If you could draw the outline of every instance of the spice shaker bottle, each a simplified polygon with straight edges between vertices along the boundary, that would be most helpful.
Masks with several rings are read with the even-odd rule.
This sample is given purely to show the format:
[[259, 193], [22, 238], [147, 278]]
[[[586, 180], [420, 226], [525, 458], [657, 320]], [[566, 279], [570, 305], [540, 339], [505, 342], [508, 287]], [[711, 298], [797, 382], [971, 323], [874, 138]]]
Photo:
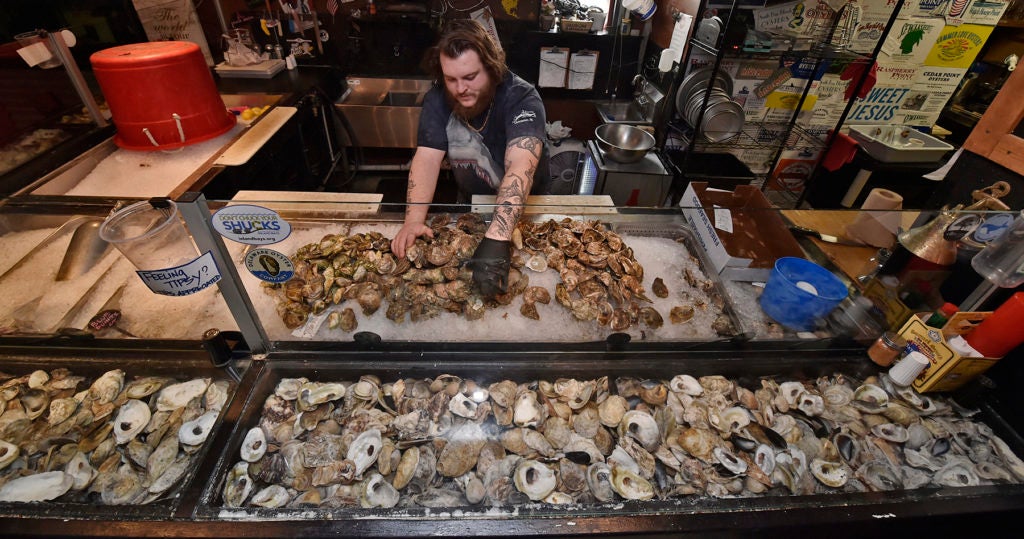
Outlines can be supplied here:
[[920, 352], [915, 350], [909, 353], [891, 368], [888, 373], [893, 383], [900, 386], [909, 386], [914, 380], [929, 364], [929, 358]]
[[884, 333], [868, 348], [867, 353], [870, 359], [879, 366], [888, 367], [894, 363], [904, 351], [907, 345], [907, 341], [900, 335], [892, 331], [888, 331]]

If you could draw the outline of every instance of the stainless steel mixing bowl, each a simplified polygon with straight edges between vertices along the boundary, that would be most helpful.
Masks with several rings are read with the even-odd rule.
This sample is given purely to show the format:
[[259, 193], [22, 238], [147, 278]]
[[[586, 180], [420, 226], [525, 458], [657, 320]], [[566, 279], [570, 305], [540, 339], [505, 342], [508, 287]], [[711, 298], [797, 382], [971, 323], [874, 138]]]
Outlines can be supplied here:
[[608, 158], [620, 163], [631, 163], [641, 160], [655, 144], [655, 138], [647, 131], [628, 124], [602, 124], [595, 129], [595, 134], [598, 146]]

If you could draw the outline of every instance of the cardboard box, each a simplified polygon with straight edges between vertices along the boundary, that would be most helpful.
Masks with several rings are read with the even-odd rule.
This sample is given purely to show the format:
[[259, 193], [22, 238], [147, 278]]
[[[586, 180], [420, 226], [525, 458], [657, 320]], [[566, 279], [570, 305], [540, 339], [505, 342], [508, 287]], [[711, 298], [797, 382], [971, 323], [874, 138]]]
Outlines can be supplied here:
[[929, 358], [930, 363], [914, 381], [913, 388], [919, 392], [940, 391], [949, 391], [957, 389], [978, 375], [984, 372], [997, 362], [998, 358], [963, 357], [950, 347], [947, 338], [968, 333], [991, 313], [987, 312], [961, 312], [954, 315], [942, 329], [926, 326], [923, 319], [931, 313], [922, 315], [914, 314], [902, 327], [899, 332], [907, 341], [908, 345], [921, 352]]
[[871, 300], [875, 307], [884, 315], [887, 329], [897, 330], [903, 326], [915, 313], [910, 309], [898, 298], [898, 290], [885, 287], [880, 280], [876, 278], [868, 282], [862, 291], [862, 295]]
[[698, 240], [707, 253], [712, 266], [724, 279], [743, 281], [767, 281], [776, 259], [787, 256], [804, 258], [803, 251], [788, 229], [780, 214], [757, 187], [746, 185], [737, 186], [733, 192], [708, 188], [707, 182], [690, 182], [679, 204], [684, 216], [697, 235]]

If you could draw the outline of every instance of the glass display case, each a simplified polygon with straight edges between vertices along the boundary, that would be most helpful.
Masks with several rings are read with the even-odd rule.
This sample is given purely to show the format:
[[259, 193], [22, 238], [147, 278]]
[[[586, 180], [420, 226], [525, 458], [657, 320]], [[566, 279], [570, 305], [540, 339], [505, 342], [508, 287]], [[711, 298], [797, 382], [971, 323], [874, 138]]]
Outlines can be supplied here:
[[[1006, 523], [1024, 507], [1024, 444], [1017, 417], [982, 375], [951, 391], [919, 391], [894, 379], [865, 352], [888, 322], [857, 298], [875, 299], [876, 273], [896, 273], [877, 262], [879, 248], [852, 244], [848, 227], [868, 215], [909, 229], [932, 216], [918, 212], [799, 211], [737, 206], [617, 208], [598, 196], [530, 199], [512, 242], [508, 293], [480, 298], [467, 263], [495, 208], [493, 200], [436, 209], [428, 217], [434, 237], [416, 242], [403, 259], [390, 252], [406, 208], [371, 195], [242, 192], [232, 200], [207, 200], [196, 192], [177, 198], [175, 222], [186, 225], [198, 257], [208, 257], [221, 279], [184, 297], [153, 293], [152, 272], [114, 250], [75, 247], [78, 230], [115, 212], [115, 202], [65, 203], [10, 199], [0, 208], [8, 266], [0, 277], [8, 330], [1, 338], [4, 406], [0, 433], [15, 455], [0, 473], [0, 530], [47, 535], [491, 535], [678, 534], [835, 529], [858, 533], [948, 527], [985, 519]], [[155, 414], [178, 416], [174, 457], [152, 457], [164, 445]], [[91, 413], [62, 435], [51, 430], [63, 423], [59, 401]], [[178, 406], [166, 402], [181, 384], [203, 385]], [[911, 314], [930, 299], [891, 292]], [[778, 277], [795, 258], [818, 269]], [[70, 252], [77, 252], [74, 276], [58, 281]], [[105, 431], [112, 437], [99, 457], [89, 442]], [[134, 410], [150, 418], [133, 438]], [[89, 464], [96, 473], [77, 476], [72, 462]], [[207, 396], [214, 384], [227, 390], [223, 399]], [[952, 278], [933, 267], [930, 279]], [[155, 379], [149, 393], [133, 388]]]

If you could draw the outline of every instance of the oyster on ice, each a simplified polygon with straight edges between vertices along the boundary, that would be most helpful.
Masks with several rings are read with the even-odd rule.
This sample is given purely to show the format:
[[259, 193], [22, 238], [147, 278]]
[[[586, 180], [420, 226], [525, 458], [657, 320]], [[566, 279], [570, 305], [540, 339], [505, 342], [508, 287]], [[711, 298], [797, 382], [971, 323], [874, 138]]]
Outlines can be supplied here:
[[385, 480], [381, 474], [374, 473], [364, 481], [360, 501], [362, 506], [368, 508], [390, 508], [397, 505], [400, 498], [400, 494], [397, 489]]
[[157, 401], [157, 411], [172, 411], [176, 409], [184, 407], [195, 398], [203, 395], [206, 391], [211, 382], [211, 378], [198, 378], [186, 382], [174, 384], [163, 388], [160, 392]]
[[134, 439], [146, 426], [149, 422], [151, 417], [151, 413], [149, 408], [146, 404], [139, 400], [132, 399], [127, 401], [120, 409], [114, 421], [114, 435], [117, 442], [120, 446]]
[[648, 500], [653, 498], [655, 493], [653, 485], [638, 474], [626, 468], [618, 466], [611, 466], [611, 485], [615, 492], [624, 498], [631, 500]]
[[266, 451], [267, 446], [265, 433], [261, 427], [257, 426], [250, 429], [247, 433], [244, 439], [240, 450], [242, 459], [249, 462], [254, 462], [262, 458]]
[[375, 463], [380, 453], [383, 444], [382, 439], [381, 432], [375, 429], [369, 429], [360, 434], [350, 445], [348, 449], [346, 458], [355, 464], [355, 476], [360, 477], [369, 467]]
[[0, 439], [0, 470], [2, 470], [16, 460], [20, 454], [20, 448], [16, 445]]
[[624, 414], [621, 421], [622, 435], [631, 437], [635, 439], [648, 451], [654, 451], [660, 443], [661, 436], [658, 425], [653, 416], [645, 412], [637, 410], [630, 410]]
[[243, 461], [235, 464], [229, 472], [226, 479], [223, 494], [223, 499], [226, 506], [231, 507], [241, 507], [249, 496], [253, 487], [253, 482], [248, 473], [249, 462]]
[[554, 471], [547, 466], [535, 460], [523, 459], [517, 464], [514, 474], [514, 482], [517, 489], [531, 500], [536, 501], [542, 500], [554, 491], [557, 481]]
[[219, 415], [219, 411], [209, 411], [194, 420], [183, 423], [178, 432], [178, 438], [182, 445], [194, 446], [201, 445], [207, 438], [211, 432], [216, 421]]
[[250, 504], [261, 507], [268, 508], [277, 508], [285, 506], [292, 497], [283, 486], [275, 484], [264, 488], [253, 495], [250, 501]]
[[111, 402], [121, 391], [124, 381], [124, 371], [120, 369], [116, 369], [107, 372], [100, 376], [92, 385], [89, 390], [89, 394], [97, 403], [104, 404]]
[[48, 501], [63, 495], [71, 488], [75, 481], [73, 475], [60, 471], [52, 471], [14, 479], [4, 484], [0, 489], [0, 502], [31, 502]]

